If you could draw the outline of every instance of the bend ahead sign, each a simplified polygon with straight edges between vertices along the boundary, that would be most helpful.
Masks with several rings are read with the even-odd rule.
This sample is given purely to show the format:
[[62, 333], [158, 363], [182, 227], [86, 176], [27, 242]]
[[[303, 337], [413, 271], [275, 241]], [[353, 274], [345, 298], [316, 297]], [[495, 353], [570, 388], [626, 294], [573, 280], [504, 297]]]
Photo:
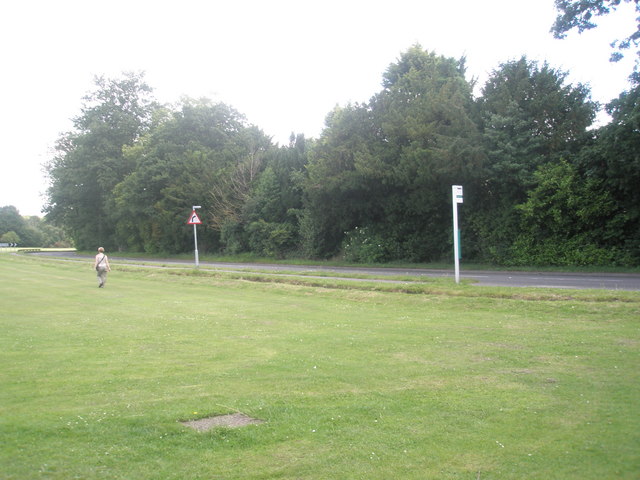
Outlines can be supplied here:
[[199, 225], [202, 223], [197, 214], [195, 210], [193, 210], [191, 215], [187, 223], [187, 224], [192, 225]]

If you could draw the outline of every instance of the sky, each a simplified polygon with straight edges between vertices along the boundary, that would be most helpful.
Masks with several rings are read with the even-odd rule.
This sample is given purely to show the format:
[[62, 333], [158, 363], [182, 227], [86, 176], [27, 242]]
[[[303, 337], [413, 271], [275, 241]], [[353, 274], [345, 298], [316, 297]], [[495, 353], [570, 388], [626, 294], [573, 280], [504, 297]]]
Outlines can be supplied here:
[[187, 0], [173, 1], [151, 0], [27, 0], [0, 2], [0, 206], [14, 205], [23, 216], [42, 215], [47, 182], [43, 167], [53, 156], [56, 139], [72, 128], [71, 119], [79, 115], [83, 96], [95, 89], [94, 77], [119, 78], [124, 71], [143, 72], [158, 101], [175, 104], [183, 97], [206, 98], [232, 106], [282, 146], [293, 132], [316, 138], [321, 134], [326, 115], [337, 105], [368, 101], [381, 87], [382, 74], [413, 44], [447, 57], [466, 58], [468, 78], [477, 78], [479, 88], [499, 64], [525, 56], [569, 73], [566, 83], [590, 85], [593, 100], [605, 104], [629, 88], [627, 78], [632, 69], [632, 57], [616, 64], [609, 63], [610, 43], [631, 33], [636, 28], [633, 7], [625, 3], [617, 12], [598, 19], [598, 28], [585, 33], [570, 33], [567, 39], [555, 40], [549, 31], [556, 16], [553, 0], [456, 0], [386, 0]]

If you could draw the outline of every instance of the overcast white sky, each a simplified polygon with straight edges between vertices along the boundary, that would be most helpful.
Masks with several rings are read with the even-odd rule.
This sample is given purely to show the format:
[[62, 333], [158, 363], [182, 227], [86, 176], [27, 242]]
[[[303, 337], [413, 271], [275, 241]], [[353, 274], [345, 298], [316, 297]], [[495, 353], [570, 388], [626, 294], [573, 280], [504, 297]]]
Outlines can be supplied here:
[[590, 84], [593, 99], [605, 104], [629, 87], [626, 76], [631, 72], [632, 58], [618, 64], [609, 64], [610, 42], [635, 30], [633, 7], [625, 4], [619, 11], [598, 21], [600, 27], [583, 35], [572, 33], [566, 40], [554, 40], [549, 32], [556, 15], [552, 0], [461, 0], [446, 2], [439, 0], [306, 0], [182, 0], [173, 2], [154, 0], [25, 0], [0, 3], [0, 108], [0, 206], [15, 205], [22, 215], [40, 215], [46, 184], [41, 166], [52, 157], [52, 148], [59, 135], [71, 128], [70, 119], [79, 114], [83, 96], [94, 88], [94, 75], [118, 76], [124, 71], [143, 71], [159, 102], [177, 102], [182, 96], [205, 97], [231, 105], [280, 143], [287, 143], [291, 131], [315, 138], [321, 133], [326, 115], [336, 105], [366, 101], [380, 89], [382, 73], [415, 42], [436, 53], [457, 58], [467, 56], [468, 75], [479, 78], [481, 84], [500, 63], [527, 55], [530, 59], [549, 62], [551, 66], [570, 72], [569, 82]]

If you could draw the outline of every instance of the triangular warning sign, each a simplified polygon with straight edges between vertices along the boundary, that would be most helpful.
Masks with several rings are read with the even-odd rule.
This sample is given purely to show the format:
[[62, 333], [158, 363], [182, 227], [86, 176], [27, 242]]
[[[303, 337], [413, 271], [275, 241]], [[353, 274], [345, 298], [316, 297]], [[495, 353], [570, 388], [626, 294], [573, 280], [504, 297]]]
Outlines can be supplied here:
[[191, 215], [187, 223], [187, 224], [192, 225], [198, 225], [202, 223], [197, 214], [195, 210], [193, 210]]

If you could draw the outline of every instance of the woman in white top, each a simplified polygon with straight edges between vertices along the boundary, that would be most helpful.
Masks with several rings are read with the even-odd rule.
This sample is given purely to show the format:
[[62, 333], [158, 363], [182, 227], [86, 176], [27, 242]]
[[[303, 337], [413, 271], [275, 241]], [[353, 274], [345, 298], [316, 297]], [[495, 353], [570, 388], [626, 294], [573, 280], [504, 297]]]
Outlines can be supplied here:
[[107, 278], [107, 274], [110, 270], [110, 266], [108, 260], [108, 258], [104, 252], [104, 247], [98, 247], [98, 253], [95, 258], [94, 268], [97, 272], [98, 282], [99, 283], [98, 287], [101, 288], [105, 286]]

